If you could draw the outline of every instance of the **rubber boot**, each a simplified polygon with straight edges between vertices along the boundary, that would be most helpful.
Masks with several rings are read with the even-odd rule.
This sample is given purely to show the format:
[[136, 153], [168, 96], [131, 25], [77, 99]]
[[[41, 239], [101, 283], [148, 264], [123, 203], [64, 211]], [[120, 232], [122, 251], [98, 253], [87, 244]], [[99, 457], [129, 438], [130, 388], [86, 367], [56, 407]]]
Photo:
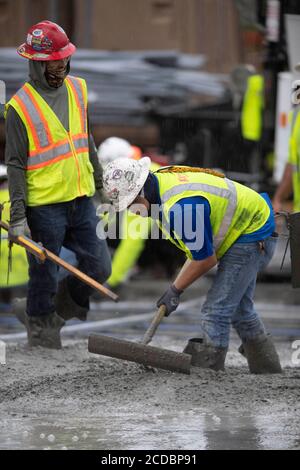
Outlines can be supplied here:
[[61, 349], [62, 347], [60, 335], [60, 330], [65, 324], [64, 320], [54, 312], [54, 313], [39, 317], [31, 317], [25, 314], [25, 321], [27, 332], [28, 339], [28, 343], [30, 347], [35, 347], [40, 346], [45, 348], [54, 349]]
[[203, 368], [207, 368], [212, 369], [216, 371], [222, 370], [223, 372], [225, 365], [225, 360], [228, 348], [217, 348], [209, 344], [205, 343], [204, 338], [193, 338], [188, 341], [188, 343], [183, 352], [191, 355], [192, 357], [191, 362], [192, 366]]
[[72, 299], [68, 286], [68, 281], [66, 277], [59, 283], [57, 292], [54, 300], [55, 304], [56, 311], [60, 317], [67, 321], [73, 318], [77, 318], [81, 321], [86, 321], [87, 317], [88, 309], [80, 306]]
[[274, 344], [270, 336], [271, 335], [262, 334], [254, 338], [246, 341], [244, 340], [242, 344], [239, 348], [239, 351], [247, 360], [250, 372], [254, 374], [270, 374], [281, 373], [282, 371], [280, 360], [278, 355]]

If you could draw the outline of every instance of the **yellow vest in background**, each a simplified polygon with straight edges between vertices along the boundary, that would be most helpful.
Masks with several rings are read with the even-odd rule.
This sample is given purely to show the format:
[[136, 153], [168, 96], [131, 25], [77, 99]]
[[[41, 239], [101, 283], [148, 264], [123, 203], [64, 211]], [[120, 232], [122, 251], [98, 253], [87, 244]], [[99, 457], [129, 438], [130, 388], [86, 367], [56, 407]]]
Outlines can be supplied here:
[[5, 115], [10, 105], [14, 108], [20, 117], [26, 128], [29, 144], [26, 176], [27, 186], [27, 206], [39, 206], [70, 201], [78, 197], [85, 196], [92, 197], [95, 192], [92, 164], [89, 159], [89, 146], [87, 126], [87, 88], [84, 79], [68, 76], [65, 81], [68, 92], [69, 108], [69, 133], [63, 126], [61, 122], [51, 108], [36, 90], [27, 82], [6, 105]]
[[264, 95], [264, 76], [256, 74], [248, 77], [247, 88], [244, 98], [242, 109], [241, 122], [242, 134], [243, 138], [252, 141], [259, 141], [262, 135], [263, 121]]
[[300, 209], [300, 116], [300, 105], [291, 113], [290, 120], [291, 118], [291, 134], [289, 144], [289, 158], [288, 162], [292, 165], [293, 173], [293, 181], [294, 203], [294, 211], [299, 213]]
[[[210, 218], [213, 234], [213, 240], [216, 253], [218, 259], [222, 257], [226, 252], [242, 234], [250, 234], [261, 228], [266, 222], [270, 214], [270, 209], [266, 201], [257, 193], [251, 189], [225, 178], [218, 177], [205, 173], [183, 172], [185, 173], [161, 173], [159, 169], [155, 174], [158, 179], [160, 194], [164, 216], [167, 222], [169, 222], [169, 212], [173, 205], [177, 203], [180, 199], [191, 197], [200, 196], [208, 200], [211, 210]], [[162, 225], [161, 227], [166, 236], [179, 248], [184, 251], [189, 259], [193, 259], [189, 249], [178, 236], [175, 241]]]
[[[28, 266], [26, 253], [24, 248], [14, 244], [12, 250], [12, 271], [9, 275], [9, 282], [7, 285], [8, 257], [9, 253], [8, 244], [8, 237], [7, 232], [2, 229], [1, 232], [1, 245], [0, 268], [0, 288], [6, 288], [24, 285], [28, 282]], [[10, 217], [10, 204], [5, 204], [3, 213], [2, 214], [2, 220], [8, 224]], [[7, 189], [0, 189], [0, 204], [9, 201], [9, 194]]]

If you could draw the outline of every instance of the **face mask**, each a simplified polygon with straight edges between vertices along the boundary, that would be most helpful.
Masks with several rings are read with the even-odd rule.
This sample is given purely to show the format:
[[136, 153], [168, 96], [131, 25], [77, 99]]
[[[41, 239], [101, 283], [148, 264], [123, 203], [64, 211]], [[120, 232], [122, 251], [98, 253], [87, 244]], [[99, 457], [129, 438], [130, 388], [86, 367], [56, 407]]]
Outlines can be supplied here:
[[49, 85], [54, 88], [58, 88], [62, 86], [65, 79], [69, 71], [69, 64], [70, 60], [69, 58], [65, 60], [55, 61], [48, 62], [46, 66], [45, 76]]

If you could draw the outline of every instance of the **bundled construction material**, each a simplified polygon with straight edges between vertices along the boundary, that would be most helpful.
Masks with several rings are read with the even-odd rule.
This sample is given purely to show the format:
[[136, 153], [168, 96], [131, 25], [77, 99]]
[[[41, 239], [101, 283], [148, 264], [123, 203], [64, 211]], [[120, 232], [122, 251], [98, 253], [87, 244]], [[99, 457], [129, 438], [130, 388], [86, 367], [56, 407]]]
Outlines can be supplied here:
[[[116, 52], [89, 50], [78, 50], [71, 62], [71, 73], [84, 78], [87, 82], [89, 90], [89, 111], [91, 124], [118, 125], [144, 125], [148, 122], [151, 115], [155, 114], [167, 116], [176, 113], [184, 113], [204, 105], [214, 105], [221, 101], [226, 93], [227, 88], [225, 76], [208, 73], [200, 70], [205, 62], [204, 56], [184, 54], [172, 51]], [[7, 100], [12, 96], [28, 77], [28, 66], [27, 61], [19, 57], [14, 48], [0, 48], [0, 79], [6, 83]]]

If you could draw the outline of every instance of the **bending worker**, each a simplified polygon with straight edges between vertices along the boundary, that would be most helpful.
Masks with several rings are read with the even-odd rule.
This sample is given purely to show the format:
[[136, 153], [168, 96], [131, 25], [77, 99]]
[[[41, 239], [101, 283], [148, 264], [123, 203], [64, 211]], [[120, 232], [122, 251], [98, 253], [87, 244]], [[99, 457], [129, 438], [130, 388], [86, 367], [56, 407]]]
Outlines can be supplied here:
[[274, 253], [277, 237], [271, 203], [267, 195], [263, 196], [244, 186], [228, 179], [214, 171], [188, 167], [164, 167], [153, 173], [149, 171], [151, 163], [147, 156], [138, 161], [119, 159], [107, 166], [104, 171], [104, 188], [116, 211], [121, 211], [129, 207], [131, 211], [155, 218], [165, 235], [180, 249], [186, 253], [187, 260], [174, 282], [158, 301], [157, 306], [166, 305], [167, 316], [177, 309], [182, 292], [218, 263], [217, 273], [202, 309], [200, 337], [189, 341], [185, 351], [192, 355], [192, 364], [206, 368], [223, 369], [229, 342], [230, 327], [232, 323], [242, 341], [242, 352], [247, 358], [250, 371], [256, 373], [275, 373], [281, 371], [280, 362], [273, 343], [255, 309], [253, 303], [253, 299], [258, 271], [266, 267]]
[[[102, 170], [98, 161], [96, 149], [89, 128], [87, 109], [88, 104], [86, 83], [83, 79], [69, 75], [70, 59], [76, 49], [60, 26], [49, 21], [43, 21], [29, 28], [25, 43], [19, 47], [18, 53], [29, 60], [29, 79], [6, 105], [6, 162], [8, 166], [9, 189], [11, 203], [10, 236], [30, 235], [58, 256], [63, 245], [77, 254], [78, 268], [101, 283], [109, 277], [111, 268], [109, 253], [106, 242], [97, 238], [96, 233], [97, 219], [91, 198], [96, 190], [102, 193]], [[73, 316], [85, 320], [89, 305], [90, 288], [71, 276], [66, 277], [58, 287], [57, 268], [50, 260], [41, 265], [33, 256], [29, 256], [29, 281], [26, 312], [23, 318], [27, 329], [29, 346], [61, 347], [60, 330], [66, 320]]]
[[[127, 278], [130, 271], [135, 265], [145, 246], [146, 240], [151, 229], [153, 221], [149, 218], [141, 220], [140, 217], [133, 214], [129, 211], [124, 211], [121, 221], [121, 240], [114, 254], [112, 262], [112, 273], [107, 282], [110, 288], [115, 289], [121, 285]], [[100, 164], [104, 168], [110, 163], [119, 158], [138, 160], [142, 157], [142, 152], [138, 147], [130, 145], [127, 140], [116, 137], [112, 137], [105, 140], [99, 147], [98, 152], [98, 156]], [[137, 217], [140, 219], [139, 226], [139, 235], [132, 238], [130, 233], [127, 229], [134, 221]], [[156, 162], [151, 162], [151, 171], [155, 171], [161, 167]], [[109, 220], [109, 223], [113, 223], [113, 220]]]

